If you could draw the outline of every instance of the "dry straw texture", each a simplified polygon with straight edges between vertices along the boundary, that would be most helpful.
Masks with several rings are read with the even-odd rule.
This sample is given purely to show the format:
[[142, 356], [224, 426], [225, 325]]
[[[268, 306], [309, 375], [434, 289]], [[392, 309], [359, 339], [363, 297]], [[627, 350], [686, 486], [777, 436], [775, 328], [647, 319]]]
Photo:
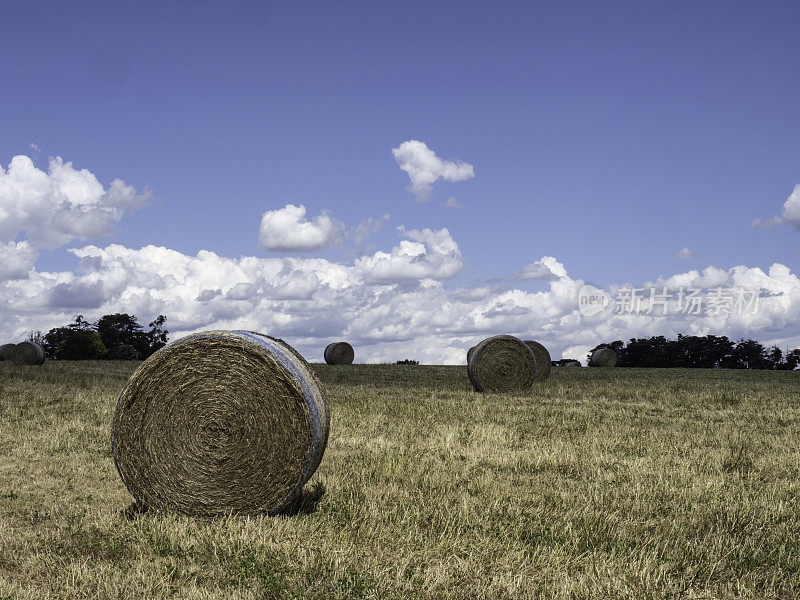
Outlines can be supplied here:
[[324, 354], [324, 358], [327, 364], [334, 365], [349, 365], [353, 363], [354, 357], [354, 349], [349, 343], [342, 341], [329, 344], [325, 349]]
[[530, 388], [536, 378], [536, 361], [533, 353], [527, 345], [517, 338], [509, 335], [498, 335], [484, 340], [475, 347], [468, 365], [468, 372], [471, 383], [477, 391], [498, 392], [523, 391]]
[[534, 355], [536, 363], [536, 374], [535, 381], [540, 382], [546, 381], [549, 377], [551, 372], [551, 356], [545, 346], [538, 342], [533, 340], [524, 340], [524, 343], [530, 348]]
[[598, 367], [614, 367], [617, 361], [616, 353], [610, 348], [602, 348], [594, 351], [591, 356], [591, 365]]
[[39, 344], [32, 342], [26, 341], [12, 346], [10, 350], [4, 350], [4, 356], [6, 360], [10, 360], [13, 364], [32, 366], [45, 364], [45, 355], [43, 350]]
[[112, 425], [112, 443], [115, 462], [123, 482], [139, 504], [153, 508], [165, 508], [192, 515], [277, 513], [293, 501], [319, 465], [326, 447], [330, 421], [328, 406], [321, 385], [304, 360], [291, 346], [274, 338], [246, 331], [208, 331], [176, 340], [146, 360], [133, 375], [119, 398]]
[[5, 360], [10, 360], [10, 356], [11, 350], [16, 344], [5, 344], [0, 347], [0, 361]]

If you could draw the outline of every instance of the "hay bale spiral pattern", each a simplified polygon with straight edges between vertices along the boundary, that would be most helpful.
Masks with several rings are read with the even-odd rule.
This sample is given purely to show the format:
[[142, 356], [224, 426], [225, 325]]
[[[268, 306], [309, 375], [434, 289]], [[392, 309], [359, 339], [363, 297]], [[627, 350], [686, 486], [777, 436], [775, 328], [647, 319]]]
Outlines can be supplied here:
[[349, 343], [342, 341], [332, 343], [327, 346], [324, 351], [324, 358], [326, 363], [332, 365], [349, 365], [353, 363], [354, 357], [354, 349]]
[[327, 442], [330, 421], [328, 405], [321, 385], [305, 361], [291, 346], [274, 338], [247, 331], [207, 331], [173, 341], [143, 362], [130, 379], [119, 399], [112, 422], [112, 446], [115, 463], [122, 480], [139, 504], [157, 509], [164, 508], [187, 514], [202, 515], [277, 513], [293, 501], [320, 464]]
[[617, 356], [613, 349], [609, 348], [601, 348], [596, 350], [592, 353], [590, 362], [592, 366], [601, 367], [615, 367], [617, 360]]
[[530, 388], [535, 380], [537, 368], [536, 360], [532, 351], [526, 344], [517, 338], [509, 335], [499, 335], [485, 339], [475, 347], [469, 362], [468, 369], [469, 378], [476, 391], [499, 392], [523, 391]]
[[551, 356], [545, 345], [533, 340], [524, 340], [524, 343], [530, 348], [534, 355], [536, 363], [536, 373], [535, 382], [541, 382], [545, 381], [549, 378], [551, 371]]
[[45, 355], [43, 349], [39, 344], [30, 341], [26, 341], [12, 346], [10, 349], [3, 352], [5, 360], [9, 360], [13, 363], [17, 365], [36, 366], [44, 364], [45, 360]]

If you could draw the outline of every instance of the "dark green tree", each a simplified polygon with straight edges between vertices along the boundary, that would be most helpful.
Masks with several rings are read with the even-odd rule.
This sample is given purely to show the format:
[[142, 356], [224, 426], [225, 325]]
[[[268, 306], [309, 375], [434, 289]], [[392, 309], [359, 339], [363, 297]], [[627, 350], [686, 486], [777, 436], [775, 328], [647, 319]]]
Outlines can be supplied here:
[[84, 319], [82, 315], [76, 315], [72, 323], [65, 326], [51, 329], [48, 333], [43, 336], [42, 345], [44, 351], [47, 358], [51, 359], [56, 358], [56, 352], [63, 341], [72, 335], [76, 332], [90, 330], [92, 326], [89, 322]]
[[782, 364], [784, 364], [783, 354], [781, 350], [778, 346], [774, 346], [766, 353], [766, 358], [769, 366], [767, 367], [770, 369], [779, 369]]
[[163, 315], [159, 315], [155, 320], [148, 325], [151, 329], [147, 334], [149, 345], [149, 353], [141, 358], [145, 358], [165, 346], [168, 340], [168, 331], [164, 327], [167, 317]]
[[723, 366], [726, 368], [749, 369], [764, 369], [769, 368], [769, 362], [766, 356], [766, 352], [763, 346], [755, 340], [739, 340], [736, 345], [730, 357]]
[[800, 349], [795, 349], [786, 353], [784, 361], [784, 369], [789, 370], [795, 370], [800, 362]]
[[115, 355], [114, 349], [124, 345], [134, 347], [138, 358], [149, 356], [150, 344], [148, 336], [137, 321], [136, 317], [125, 313], [117, 313], [115, 314], [105, 315], [98, 320], [96, 328], [106, 348]]
[[103, 358], [106, 355], [107, 351], [98, 332], [91, 329], [80, 329], [68, 334], [60, 344], [55, 352], [55, 357], [59, 360], [95, 360]]

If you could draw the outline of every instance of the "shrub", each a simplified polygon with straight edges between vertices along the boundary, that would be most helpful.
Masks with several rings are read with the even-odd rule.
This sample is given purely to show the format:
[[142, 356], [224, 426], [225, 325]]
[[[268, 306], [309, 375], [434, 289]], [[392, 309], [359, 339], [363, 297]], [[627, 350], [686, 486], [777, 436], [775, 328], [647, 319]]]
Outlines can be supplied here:
[[73, 332], [64, 339], [59, 345], [55, 353], [56, 358], [60, 360], [95, 360], [103, 358], [107, 354], [107, 350], [101, 339], [99, 334], [93, 330], [80, 330]]
[[124, 360], [133, 361], [140, 360], [140, 353], [135, 347], [129, 344], [121, 344], [110, 349], [107, 354], [106, 358], [110, 360]]

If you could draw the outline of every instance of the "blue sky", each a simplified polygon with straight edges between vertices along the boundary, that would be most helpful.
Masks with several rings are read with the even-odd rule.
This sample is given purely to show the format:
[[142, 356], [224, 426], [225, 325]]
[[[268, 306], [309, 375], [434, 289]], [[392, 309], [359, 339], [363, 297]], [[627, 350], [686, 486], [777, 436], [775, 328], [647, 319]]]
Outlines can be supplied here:
[[[246, 2], [138, 3], [128, 6], [81, 3], [17, 3], [4, 7], [0, 54], [4, 57], [0, 98], [0, 165], [7, 169], [14, 155], [27, 155], [44, 172], [53, 156], [92, 173], [106, 189], [116, 177], [138, 191], [151, 190], [148, 205], [115, 221], [114, 226], [37, 253], [36, 271], [80, 273], [70, 248], [116, 244], [135, 250], [151, 244], [192, 256], [205, 249], [223, 257], [321, 258], [348, 266], [361, 255], [390, 250], [404, 237], [397, 229], [447, 231], [457, 245], [462, 266], [437, 275], [442, 288], [454, 292], [489, 283], [501, 291], [552, 292], [549, 281], [513, 277], [522, 268], [546, 256], [557, 258], [571, 278], [608, 286], [647, 282], [710, 266], [727, 272], [738, 265], [767, 272], [774, 262], [798, 271], [798, 233], [791, 220], [765, 228], [750, 227], [754, 219], [775, 217], [800, 180], [800, 49], [797, 45], [800, 5], [793, 2], [614, 2], [504, 3]], [[309, 220], [325, 211], [349, 230], [365, 219], [391, 215], [382, 228], [358, 244], [351, 241], [294, 253], [258, 245], [262, 214], [290, 205], [305, 206]], [[474, 178], [434, 182], [428, 202], [417, 202], [391, 150], [410, 140], [420, 140], [441, 159], [474, 166]], [[785, 320], [766, 333], [754, 326], [752, 337], [800, 344], [800, 333], [778, 334]], [[0, 320], [0, 330], [15, 336], [27, 324], [12, 315]], [[126, 308], [121, 296], [110, 302], [84, 311]], [[672, 255], [685, 246], [702, 257], [680, 260]], [[466, 337], [490, 332], [485, 325], [458, 330]], [[565, 325], [558, 319], [545, 333], [554, 339]], [[650, 328], [629, 322], [626, 334]], [[13, 241], [29, 239], [21, 227]], [[461, 208], [443, 206], [451, 196]], [[605, 331], [589, 328], [601, 342]]]

